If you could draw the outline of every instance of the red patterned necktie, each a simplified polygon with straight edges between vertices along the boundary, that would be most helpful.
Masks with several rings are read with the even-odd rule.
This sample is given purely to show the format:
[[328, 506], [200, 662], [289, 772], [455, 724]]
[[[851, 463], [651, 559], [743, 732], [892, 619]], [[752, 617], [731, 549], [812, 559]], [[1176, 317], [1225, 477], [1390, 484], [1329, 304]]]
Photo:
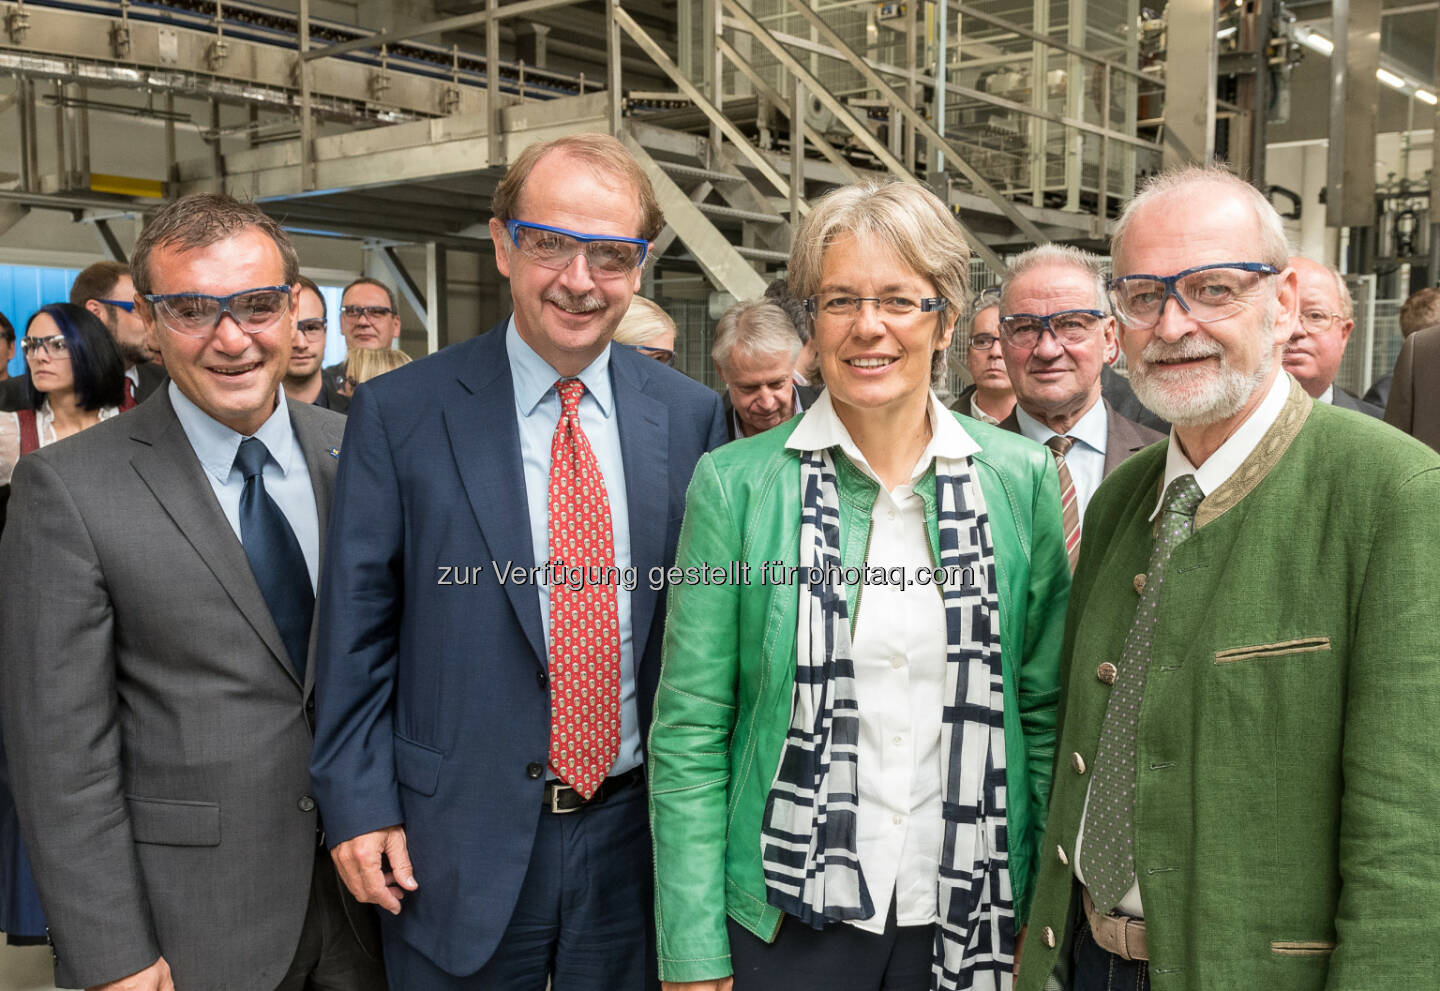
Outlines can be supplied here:
[[552, 442], [548, 502], [550, 515], [549, 552], [552, 569], [564, 568], [550, 584], [550, 667], [551, 697], [550, 768], [588, 800], [605, 779], [618, 756], [620, 739], [620, 642], [616, 584], [607, 578], [615, 564], [610, 504], [598, 463], [581, 426], [578, 409], [585, 385], [577, 379], [562, 379], [555, 384], [563, 407]]

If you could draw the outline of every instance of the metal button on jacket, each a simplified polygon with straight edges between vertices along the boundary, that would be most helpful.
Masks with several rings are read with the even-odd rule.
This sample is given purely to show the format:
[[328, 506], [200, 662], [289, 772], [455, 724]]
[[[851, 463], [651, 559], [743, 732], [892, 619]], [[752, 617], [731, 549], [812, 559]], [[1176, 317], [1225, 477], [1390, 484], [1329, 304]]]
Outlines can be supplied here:
[[298, 808], [303, 812], [310, 812], [315, 810], [316, 804], [314, 798], [308, 795], [305, 795], [300, 797], [297, 803]]
[[527, 765], [526, 772], [528, 777], [532, 779], [539, 779], [544, 772], [544, 765], [538, 762], [532, 762]]
[[1083, 775], [1086, 771], [1086, 763], [1083, 757], [1077, 752], [1072, 753], [1072, 765], [1076, 773]]
[[1059, 860], [1062, 865], [1069, 866], [1069, 860], [1067, 855], [1062, 846], [1057, 845], [1057, 855]]
[[1117, 676], [1117, 667], [1112, 663], [1107, 661], [1102, 663], [1098, 666], [1096, 674], [1099, 681], [1107, 685], [1113, 685]]
[[1042, 931], [1042, 941], [1047, 948], [1054, 948], [1056, 945], [1055, 933], [1051, 927], [1045, 926]]

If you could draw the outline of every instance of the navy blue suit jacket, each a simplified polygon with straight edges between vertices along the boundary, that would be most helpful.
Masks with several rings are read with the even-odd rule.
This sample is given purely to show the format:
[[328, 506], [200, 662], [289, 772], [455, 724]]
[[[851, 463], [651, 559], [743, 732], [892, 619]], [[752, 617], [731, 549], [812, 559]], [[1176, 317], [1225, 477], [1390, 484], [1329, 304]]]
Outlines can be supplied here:
[[[499, 582], [492, 564], [534, 565], [514, 397], [503, 322], [498, 328], [364, 384], [352, 399], [335, 490], [320, 599], [313, 781], [330, 845], [376, 829], [403, 823], [420, 890], [407, 896], [395, 924], [409, 944], [453, 975], [473, 974], [490, 958], [514, 909], [537, 830], [549, 744], [548, 664], [536, 588]], [[627, 489], [632, 559], [641, 579], [632, 594], [632, 622], [641, 732], [647, 729], [659, 673], [665, 603], [646, 581], [649, 568], [673, 564], [688, 482], [699, 456], [726, 441], [720, 399], [713, 391], [630, 349], [613, 348], [610, 363]]]

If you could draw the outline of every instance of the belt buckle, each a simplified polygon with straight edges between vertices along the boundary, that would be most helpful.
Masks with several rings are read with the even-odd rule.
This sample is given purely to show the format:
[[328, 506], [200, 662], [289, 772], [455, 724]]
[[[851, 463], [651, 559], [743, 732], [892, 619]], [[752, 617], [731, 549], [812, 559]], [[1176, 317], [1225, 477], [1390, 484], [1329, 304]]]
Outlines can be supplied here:
[[552, 814], [571, 814], [584, 807], [584, 802], [571, 807], [560, 807], [559, 800], [562, 790], [579, 795], [572, 787], [558, 782], [551, 786], [549, 806]]

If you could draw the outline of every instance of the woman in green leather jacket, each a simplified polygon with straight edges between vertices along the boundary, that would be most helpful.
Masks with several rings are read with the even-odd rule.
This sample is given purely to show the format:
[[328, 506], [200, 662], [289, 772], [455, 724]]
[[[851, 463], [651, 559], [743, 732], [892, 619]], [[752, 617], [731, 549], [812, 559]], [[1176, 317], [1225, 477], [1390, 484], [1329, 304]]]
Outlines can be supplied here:
[[937, 197], [916, 184], [873, 183], [837, 189], [817, 204], [797, 234], [790, 260], [790, 290], [807, 302], [826, 392], [800, 419], [706, 455], [693, 477], [669, 598], [664, 660], [649, 747], [660, 973], [667, 989], [728, 989], [739, 991], [1009, 989], [1033, 879], [1051, 769], [1064, 608], [1069, 582], [1056, 472], [1046, 451], [1026, 439], [947, 412], [931, 390], [966, 296], [968, 252], [958, 227]]

